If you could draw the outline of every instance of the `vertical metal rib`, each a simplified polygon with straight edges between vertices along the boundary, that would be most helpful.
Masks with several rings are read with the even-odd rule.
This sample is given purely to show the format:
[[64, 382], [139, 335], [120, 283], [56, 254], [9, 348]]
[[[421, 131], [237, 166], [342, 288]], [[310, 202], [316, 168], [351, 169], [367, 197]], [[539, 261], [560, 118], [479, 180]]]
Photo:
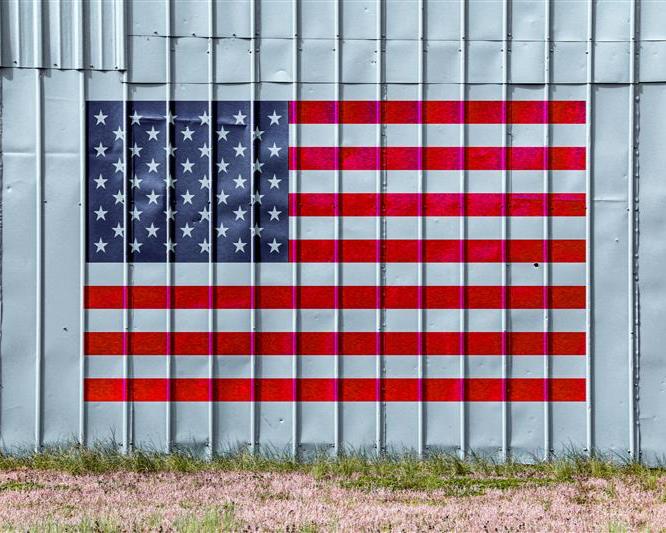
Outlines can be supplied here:
[[172, 9], [171, 0], [166, 0], [165, 32], [165, 69], [166, 107], [165, 130], [165, 163], [166, 183], [165, 194], [166, 210], [165, 225], [167, 244], [165, 248], [166, 319], [165, 368], [167, 383], [167, 401], [165, 407], [165, 448], [167, 452], [171, 452], [173, 437], [173, 420], [172, 389], [173, 367], [172, 344], [173, 315], [172, 304], [173, 267], [171, 247], [173, 232], [174, 232], [171, 215], [171, 173], [172, 167], [170, 151], [171, 141], [171, 127], [170, 118], [172, 114], [172, 54], [171, 50], [172, 38]]
[[[256, 276], [255, 251], [255, 237], [250, 230], [250, 296], [250, 370], [251, 392], [250, 428], [251, 450], [254, 454], [258, 449], [257, 406], [256, 395], [256, 385], [257, 363], [255, 340], [256, 334], [256, 296], [255, 292]], [[255, 119], [257, 51], [256, 32], [256, 0], [250, 0], [250, 42], [251, 52], [250, 75], [250, 97], [249, 116], [250, 138], [250, 194], [255, 195], [255, 175], [254, 164], [256, 156], [254, 135]], [[256, 206], [251, 203], [250, 210], [250, 229], [255, 227], [255, 210]]]
[[[291, 372], [293, 380], [292, 425], [292, 448], [291, 452], [294, 459], [298, 458], [300, 432], [299, 427], [298, 380], [300, 375], [298, 346], [299, 316], [299, 261], [293, 260], [292, 265], [292, 351]], [[299, 97], [299, 0], [292, 0], [293, 47], [292, 52], [292, 98], [294, 114], [297, 113]], [[291, 189], [297, 198], [300, 191], [299, 182], [299, 172], [295, 164], [294, 170], [290, 171], [291, 175], [290, 184]], [[290, 132], [291, 137], [289, 145], [298, 146], [299, 123], [296, 118]], [[298, 199], [296, 203], [297, 216], [292, 219], [293, 234], [290, 242], [294, 243], [299, 237]], [[287, 109], [289, 114], [292, 109]]]
[[97, 42], [98, 50], [98, 61], [96, 66], [98, 70], [104, 68], [105, 31], [104, 16], [104, 3], [99, 1], [98, 6], [98, 25], [96, 29], [97, 30], [98, 44]]
[[44, 177], [43, 172], [43, 86], [41, 70], [35, 69], [35, 167], [36, 211], [35, 215], [36, 233], [35, 269], [36, 273], [35, 284], [35, 375], [34, 450], [40, 452], [42, 445], [42, 434], [43, 352], [43, 287], [43, 233], [44, 229], [43, 214]]
[[631, 0], [630, 9], [630, 57], [629, 66], [630, 70], [629, 91], [629, 144], [630, 148], [628, 162], [628, 188], [627, 193], [629, 206], [628, 227], [628, 271], [627, 288], [629, 296], [628, 323], [629, 332], [628, 349], [628, 392], [629, 424], [629, 445], [628, 449], [630, 460], [637, 461], [637, 422], [636, 409], [637, 381], [636, 372], [638, 349], [638, 293], [637, 234], [637, 222], [638, 210], [635, 186], [637, 175], [636, 157], [638, 150], [636, 131], [637, 96], [636, 91], [637, 49], [638, 0]]
[[544, 122], [543, 135], [544, 157], [545, 161], [543, 175], [543, 190], [545, 197], [543, 215], [543, 255], [542, 259], [543, 273], [543, 298], [544, 302], [543, 323], [544, 338], [543, 343], [544, 353], [543, 362], [544, 396], [543, 406], [544, 410], [543, 416], [544, 420], [544, 459], [548, 459], [551, 454], [552, 445], [551, 424], [550, 384], [551, 368], [549, 335], [550, 329], [550, 317], [548, 288], [550, 284], [550, 241], [551, 235], [549, 205], [550, 181], [549, 158], [548, 154], [550, 145], [550, 116], [549, 105], [551, 97], [551, 74], [550, 70], [551, 52], [551, 0], [545, 0], [544, 85]]
[[34, 64], [35, 68], [44, 68], [43, 59], [43, 26], [42, 22], [44, 18], [43, 13], [43, 5], [42, 0], [33, 0], [33, 26], [32, 30], [33, 36], [33, 48]]
[[376, 224], [377, 238], [377, 252], [376, 274], [378, 291], [377, 320], [377, 346], [375, 362], [376, 384], [376, 451], [379, 456], [384, 452], [384, 427], [383, 384], [383, 359], [385, 320], [385, 316], [383, 296], [384, 291], [386, 266], [383, 253], [386, 236], [386, 221], [384, 215], [384, 194], [386, 190], [386, 172], [383, 168], [384, 158], [384, 145], [383, 102], [386, 90], [384, 75], [384, 4], [383, 0], [377, 0], [376, 8], [377, 14], [376, 42], [377, 46], [377, 80], [376, 84], [378, 113], [376, 142], [378, 158], [376, 182], [379, 211]]
[[21, 15], [22, 11], [21, 4], [20, 0], [15, 0], [15, 18], [14, 22], [15, 26], [16, 43], [14, 60], [13, 63], [18, 66], [22, 66], [22, 24], [22, 19]]
[[123, 302], [122, 318], [123, 326], [122, 366], [123, 388], [122, 431], [122, 453], [129, 453], [132, 445], [131, 437], [132, 431], [131, 427], [130, 366], [130, 359], [128, 342], [131, 328], [130, 324], [128, 295], [130, 281], [128, 257], [128, 249], [130, 226], [128, 218], [130, 198], [130, 190], [128, 186], [127, 147], [129, 138], [127, 125], [128, 109], [128, 97], [129, 87], [126, 73], [124, 73], [122, 83], [122, 111], [123, 117], [122, 121], [126, 139], [123, 149], [123, 195], [124, 201], [122, 205], [123, 213]]
[[[57, 43], [56, 48], [57, 58], [53, 66], [64, 68], [63, 61], [63, 45], [62, 30], [63, 8], [62, 0], [57, 0], [55, 9], [56, 13], [55, 17], [56, 27], [56, 39]], [[52, 12], [51, 8], [52, 4], [49, 4], [49, 11]], [[69, 61], [67, 67], [72, 68], [71, 64]]]
[[510, 357], [508, 295], [509, 276], [508, 267], [508, 255], [509, 221], [507, 217], [508, 208], [509, 174], [507, 158], [509, 139], [508, 132], [510, 119], [509, 110], [509, 58], [510, 36], [510, 0], [502, 0], [502, 32], [503, 36], [502, 49], [502, 75], [501, 98], [503, 104], [501, 141], [502, 151], [502, 176], [501, 190], [502, 194], [501, 207], [501, 232], [502, 250], [501, 273], [502, 300], [501, 319], [502, 346], [501, 367], [501, 373], [503, 392], [501, 406], [502, 447], [501, 452], [502, 459], [506, 461], [509, 456], [509, 410], [508, 393], [509, 357]]
[[84, 446], [86, 442], [86, 414], [85, 391], [85, 379], [87, 371], [85, 352], [85, 333], [87, 329], [87, 314], [85, 308], [85, 288], [87, 284], [87, 267], [86, 263], [87, 255], [87, 191], [88, 183], [86, 166], [87, 148], [86, 89], [85, 71], [79, 71], [79, 125], [80, 129], [79, 136], [79, 146], [80, 214], [79, 228], [80, 252], [80, 259], [79, 330], [79, 431], [79, 445]]
[[419, 457], [423, 457], [425, 450], [425, 420], [424, 381], [426, 352], [425, 345], [425, 288], [425, 258], [424, 249], [426, 236], [424, 219], [426, 215], [424, 201], [425, 190], [423, 149], [426, 144], [426, 127], [424, 113], [426, 96], [425, 85], [424, 56], [426, 52], [425, 31], [425, 18], [426, 0], [418, 0], [418, 32], [419, 50], [417, 67], [418, 95], [418, 121], [417, 146], [419, 150], [419, 165], [417, 177], [418, 215], [418, 225], [417, 230], [418, 246], [417, 287], [418, 285], [417, 320], [418, 350], [417, 373], [418, 384], [417, 441], [417, 452]]
[[461, 0], [460, 23], [460, 36], [459, 45], [460, 49], [459, 80], [460, 121], [459, 136], [460, 162], [461, 166], [459, 176], [459, 189], [461, 197], [461, 215], [459, 225], [460, 259], [459, 268], [459, 298], [460, 302], [459, 321], [459, 345], [460, 349], [459, 364], [459, 371], [461, 382], [459, 407], [460, 425], [459, 429], [460, 447], [459, 451], [461, 458], [465, 458], [467, 451], [467, 419], [466, 400], [467, 359], [466, 355], [467, 313], [465, 309], [465, 289], [467, 282], [466, 246], [467, 230], [466, 203], [467, 179], [465, 149], [467, 142], [466, 109], [467, 57], [467, 0]]
[[585, 267], [586, 289], [586, 365], [585, 369], [586, 383], [586, 450], [591, 456], [594, 452], [593, 405], [593, 338], [592, 306], [593, 292], [593, 248], [594, 237], [592, 229], [593, 219], [594, 195], [592, 162], [593, 146], [593, 97], [594, 67], [594, 0], [587, 0], [587, 67], [586, 90], [586, 118], [585, 122], [586, 156], [585, 166], [586, 212], [585, 228], [586, 242], [586, 263]]
[[114, 4], [118, 20], [117, 25], [117, 29], [115, 34], [116, 48], [116, 60], [114, 64], [116, 69], [120, 70], [124, 70], [126, 66], [126, 49], [127, 27], [127, 4], [126, 0], [122, 0], [118, 3]]
[[335, 242], [333, 267], [334, 271], [334, 323], [333, 327], [334, 335], [334, 349], [333, 374], [335, 386], [334, 401], [334, 450], [337, 456], [340, 452], [341, 440], [340, 436], [341, 432], [340, 378], [341, 361], [340, 346], [341, 327], [340, 292], [341, 272], [340, 251], [342, 235], [340, 226], [341, 208], [341, 165], [340, 154], [341, 132], [341, 89], [340, 85], [341, 69], [341, 48], [342, 44], [341, 27], [342, 8], [341, 0], [336, 0], [334, 18], [335, 46], [334, 81], [334, 96], [336, 119], [334, 134], [334, 144], [336, 152], [336, 163], [334, 181], [334, 200], [335, 204], [334, 235]]
[[215, 233], [216, 211], [216, 203], [217, 179], [213, 169], [213, 163], [216, 153], [213, 134], [216, 121], [216, 115], [214, 107], [214, 97], [215, 63], [214, 59], [215, 43], [214, 39], [215, 31], [215, 0], [208, 0], [208, 112], [209, 116], [208, 133], [208, 144], [209, 148], [208, 157], [209, 195], [208, 205], [210, 213], [208, 239], [209, 246], [208, 255], [208, 284], [209, 288], [208, 301], [208, 327], [209, 341], [208, 374], [209, 385], [208, 420], [208, 453], [210, 460], [214, 457], [216, 448], [215, 429], [215, 389], [216, 331], [216, 307], [215, 303], [216, 283], [215, 265], [217, 246], [217, 239]]
[[75, 68], [80, 69], [84, 69], [84, 50], [85, 42], [84, 38], [85, 32], [85, 17], [84, 13], [83, 0], [76, 0], [73, 5], [74, 9], [74, 21], [73, 23], [76, 34], [75, 43], [71, 44], [77, 48], [73, 52], [75, 53], [74, 64]]

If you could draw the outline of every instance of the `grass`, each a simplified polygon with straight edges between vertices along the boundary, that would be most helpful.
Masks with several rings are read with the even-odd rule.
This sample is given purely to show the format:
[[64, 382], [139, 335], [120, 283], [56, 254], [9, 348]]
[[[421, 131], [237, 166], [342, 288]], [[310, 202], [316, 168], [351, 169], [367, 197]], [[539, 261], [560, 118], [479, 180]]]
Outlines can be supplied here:
[[[32, 469], [67, 472], [76, 475], [112, 473], [122, 471], [145, 473], [171, 472], [188, 473], [207, 471], [232, 471], [288, 473], [306, 473], [320, 480], [338, 481], [344, 487], [365, 490], [381, 489], [396, 490], [442, 490], [453, 495], [483, 494], [486, 489], [508, 489], [522, 486], [572, 482], [583, 479], [628, 476], [638, 481], [644, 490], [657, 490], [659, 478], [666, 475], [665, 468], [650, 468], [634, 462], [623, 462], [607, 457], [591, 457], [573, 452], [549, 461], [537, 461], [532, 464], [521, 464], [510, 461], [504, 462], [473, 456], [465, 460], [451, 454], [434, 454], [424, 459], [409, 455], [376, 457], [360, 454], [346, 454], [334, 459], [329, 456], [317, 456], [306, 462], [298, 462], [282, 455], [255, 455], [245, 452], [232, 453], [207, 460], [185, 451], [168, 454], [139, 452], [123, 455], [111, 447], [84, 448], [71, 446], [48, 449], [40, 453], [0, 454], [0, 470]], [[0, 490], [31, 490], [29, 483], [10, 482], [0, 485]]]

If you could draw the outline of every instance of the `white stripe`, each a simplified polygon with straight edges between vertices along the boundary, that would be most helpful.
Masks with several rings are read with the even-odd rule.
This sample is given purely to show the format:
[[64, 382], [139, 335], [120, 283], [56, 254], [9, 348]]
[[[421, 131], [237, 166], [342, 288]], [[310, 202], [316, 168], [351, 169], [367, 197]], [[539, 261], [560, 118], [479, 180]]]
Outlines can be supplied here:
[[[335, 170], [302, 170], [300, 174], [300, 193], [333, 193], [335, 189]], [[363, 170], [346, 170], [340, 172], [342, 185], [341, 190], [347, 193], [376, 193], [376, 172]], [[585, 193], [585, 170], [555, 170], [551, 172], [552, 180], [550, 193]], [[467, 192], [476, 193], [500, 193], [502, 189], [502, 171], [478, 170], [467, 170], [468, 182]], [[459, 193], [458, 181], [459, 171], [443, 170], [424, 170], [425, 192], [430, 193]], [[543, 193], [543, 171], [512, 170], [510, 174], [511, 191], [523, 193]], [[386, 193], [418, 193], [418, 171], [385, 170], [387, 182]], [[297, 192], [292, 188], [289, 192]]]
[[[172, 332], [208, 332], [208, 309], [174, 309], [173, 314]], [[164, 309], [136, 309], [130, 311], [132, 332], [166, 332], [167, 328]], [[256, 313], [257, 332], [291, 332], [291, 309], [258, 309]], [[122, 309], [93, 309], [87, 311], [88, 332], [122, 332]], [[335, 309], [300, 309], [298, 313], [301, 332], [331, 332], [334, 322]], [[344, 309], [340, 311], [342, 332], [374, 332], [376, 311], [372, 309]], [[459, 332], [459, 311], [455, 309], [427, 309], [425, 313], [425, 332]], [[218, 331], [223, 332], [249, 331], [251, 310], [246, 309], [219, 309], [214, 311]], [[483, 332], [501, 331], [501, 309], [468, 309], [468, 331]], [[418, 309], [385, 309], [386, 324], [384, 332], [417, 332]], [[552, 317], [553, 331], [585, 331], [584, 310], [572, 309], [555, 309], [550, 311]], [[542, 310], [536, 309], [509, 310], [513, 331], [542, 332]]]
[[[334, 378], [334, 356], [299, 355], [301, 369], [300, 378]], [[208, 356], [174, 356], [174, 378], [207, 378]], [[226, 378], [250, 378], [249, 356], [214, 356], [215, 364], [219, 371], [218, 376]], [[375, 378], [375, 356], [345, 356], [340, 378]], [[89, 378], [121, 378], [122, 356], [88, 357]], [[385, 356], [385, 378], [415, 378], [418, 355]], [[256, 377], [267, 378], [291, 378], [289, 362], [291, 356], [256, 356], [261, 360]], [[165, 358], [149, 356], [131, 356], [133, 367], [133, 378], [164, 378]], [[585, 357], [551, 356], [553, 378], [580, 378], [584, 373]], [[468, 356], [469, 377], [501, 378], [500, 358], [496, 356]], [[426, 356], [428, 367], [428, 378], [459, 378], [458, 358], [453, 356]], [[521, 356], [512, 357], [512, 378], [542, 378], [543, 356]]]
[[[123, 285], [122, 263], [87, 263], [88, 284], [94, 286]], [[301, 263], [299, 267], [300, 285], [333, 286], [335, 267], [333, 263]], [[290, 286], [292, 282], [291, 273], [292, 263], [257, 263], [257, 284], [265, 285]], [[371, 263], [342, 263], [341, 268], [341, 284], [352, 286], [375, 286], [375, 264]], [[175, 285], [208, 286], [208, 263], [173, 263]], [[553, 285], [585, 286], [585, 265], [581, 263], [552, 263], [551, 276]], [[467, 263], [468, 285], [501, 285], [501, 265], [497, 263]], [[130, 284], [136, 285], [163, 286], [164, 263], [132, 263]], [[543, 263], [513, 263], [509, 265], [511, 285], [541, 286]], [[215, 265], [217, 285], [241, 286], [249, 284], [247, 263], [217, 263]], [[458, 263], [426, 263], [424, 277], [426, 285], [457, 285]], [[386, 285], [393, 286], [416, 285], [418, 277], [418, 265], [414, 263], [386, 263]]]
[[[298, 147], [335, 147], [335, 124], [299, 124]], [[502, 146], [503, 124], [467, 124], [467, 147]], [[429, 147], [459, 147], [459, 124], [426, 124], [425, 129]], [[377, 129], [376, 124], [341, 124], [341, 145], [353, 147], [360, 146], [371, 146]], [[418, 146], [419, 124], [385, 124], [386, 139], [385, 146]], [[554, 124], [550, 126], [553, 135], [550, 146], [585, 146], [585, 125]], [[539, 146], [542, 139], [543, 124], [515, 124], [511, 126], [512, 136], [512, 146], [517, 147], [526, 147]], [[294, 140], [295, 124], [290, 124], [290, 138]]]
[[[299, 217], [299, 240], [335, 239], [334, 227], [335, 217]], [[423, 218], [427, 239], [459, 239], [459, 226], [464, 217], [441, 217], [431, 216]], [[342, 239], [375, 239], [376, 217], [349, 216], [351, 217], [340, 217]], [[501, 239], [502, 217], [467, 217], [467, 238], [472, 239]], [[556, 239], [585, 239], [585, 217], [551, 217], [552, 231], [551, 238]], [[543, 217], [510, 217], [508, 222], [511, 239], [541, 239], [543, 232]], [[419, 235], [418, 228], [419, 217], [398, 217], [386, 216], [386, 238], [391, 239], [417, 239]]]

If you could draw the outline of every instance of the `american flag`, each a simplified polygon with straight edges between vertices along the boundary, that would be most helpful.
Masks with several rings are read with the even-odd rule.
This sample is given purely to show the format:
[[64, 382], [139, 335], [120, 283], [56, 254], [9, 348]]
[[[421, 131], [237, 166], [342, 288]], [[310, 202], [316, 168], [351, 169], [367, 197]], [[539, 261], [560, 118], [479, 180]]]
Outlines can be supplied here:
[[[435, 362], [450, 356], [585, 359], [585, 229], [584, 146], [585, 102], [576, 101], [296, 101], [172, 101], [91, 101], [87, 103], [87, 265], [85, 350], [93, 370], [86, 380], [86, 401], [350, 401], [585, 401], [585, 381], [582, 372], [532, 377], [458, 376]], [[217, 375], [164, 376], [157, 361], [167, 355], [178, 359], [220, 357]], [[377, 357], [404, 359], [411, 370], [419, 356], [429, 361], [422, 379], [399, 369], [376, 377], [373, 365], [351, 364]], [[125, 380], [101, 361], [131, 356], [140, 362], [134, 375]], [[338, 378], [307, 361], [338, 355], [351, 362]], [[275, 371], [268, 361], [297, 354], [304, 374], [294, 378], [287, 363]], [[235, 361], [253, 355], [267, 361], [254, 379]], [[543, 146], [544, 127], [562, 129], [552, 146]], [[498, 143], [500, 130], [510, 123], [513, 136], [509, 148]], [[551, 173], [552, 190], [542, 189], [544, 171]], [[502, 263], [508, 264], [507, 286], [501, 283]], [[465, 124], [467, 145], [460, 146], [460, 125]], [[506, 171], [510, 176], [510, 190], [502, 189]], [[502, 331], [503, 311], [510, 327]]]

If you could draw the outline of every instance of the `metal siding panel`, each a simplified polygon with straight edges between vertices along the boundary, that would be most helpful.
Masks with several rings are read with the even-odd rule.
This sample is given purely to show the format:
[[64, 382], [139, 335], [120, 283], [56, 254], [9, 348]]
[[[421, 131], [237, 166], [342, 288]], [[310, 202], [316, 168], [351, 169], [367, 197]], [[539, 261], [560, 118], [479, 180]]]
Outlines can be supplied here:
[[[516, 459], [589, 446], [623, 455], [631, 448], [631, 374], [633, 314], [630, 301], [633, 235], [630, 214], [631, 83], [639, 74], [641, 103], [642, 237], [639, 250], [641, 299], [640, 434], [644, 458], [652, 462], [666, 454], [660, 409], [663, 392], [659, 320], [663, 288], [659, 277], [661, 188], [655, 177], [663, 166], [656, 142], [664, 135], [656, 118], [663, 105], [664, 60], [663, 17], [656, 1], [589, 2], [459, 2], [243, 0], [203, 2], [130, 0], [126, 3], [2, 3], [0, 33], [1, 65], [24, 68], [3, 70], [3, 261], [2, 386], [0, 390], [0, 438], [3, 446], [36, 446], [67, 440], [79, 432], [88, 444], [114, 437], [124, 448], [169, 450], [171, 445], [221, 452], [241, 445], [306, 454], [321, 448], [387, 451], [441, 449], [488, 454], [511, 453]], [[326, 171], [299, 179], [294, 191], [423, 192], [486, 192], [501, 189], [537, 192], [582, 192], [591, 184], [591, 271], [583, 265], [385, 265], [306, 265], [288, 270], [275, 282], [334, 284], [356, 279], [383, 285], [417, 284], [428, 277], [482, 284], [498, 284], [514, 275], [527, 283], [582, 283], [591, 278], [592, 362], [553, 355], [520, 357], [360, 356], [354, 358], [319, 356], [153, 358], [145, 356], [79, 359], [81, 317], [94, 329], [126, 323], [135, 330], [206, 331], [211, 323], [230, 328], [229, 320], [281, 331], [406, 331], [421, 326], [428, 330], [539, 330], [541, 310], [312, 311], [135, 312], [80, 312], [78, 290], [80, 275], [79, 181], [59, 178], [80, 173], [77, 117], [81, 107], [79, 88], [95, 99], [164, 100], [166, 87], [170, 100], [279, 99], [451, 99], [575, 99], [593, 101], [590, 146], [592, 171], [525, 172], [477, 171], [368, 172]], [[90, 403], [80, 412], [80, 371], [84, 376], [187, 377], [371, 377], [572, 377], [591, 372], [589, 403], [479, 402], [383, 402], [143, 403]], [[328, 145], [334, 137], [351, 146], [376, 137], [380, 143], [504, 145], [525, 146], [538, 137], [554, 146], [586, 143], [577, 127], [449, 125], [437, 127], [371, 126], [291, 129], [306, 142]], [[529, 219], [493, 217], [435, 226], [430, 219], [382, 217], [378, 226], [366, 218], [315, 218], [300, 220], [295, 235], [409, 237], [435, 231], [472, 238], [577, 236], [583, 229], [579, 222], [553, 218], [547, 226]], [[175, 265], [171, 271], [83, 272], [94, 284], [112, 277], [159, 283], [188, 275]], [[579, 330], [584, 310], [552, 311], [543, 317], [547, 331]], [[43, 263], [34, 250], [39, 241], [35, 180], [39, 175], [43, 163]], [[632, 8], [640, 3], [640, 30], [636, 72], [632, 55]], [[267, 271], [261, 265], [243, 269], [234, 282], [263, 279]], [[228, 279], [229, 271], [204, 263], [209, 280]], [[34, 116], [42, 107], [33, 103], [37, 91], [43, 91], [43, 121]], [[42, 266], [44, 293], [34, 283]], [[42, 77], [31, 67], [54, 67]], [[86, 75], [57, 71], [84, 67]], [[110, 71], [128, 66], [127, 78]], [[42, 124], [43, 145], [36, 137]]]
[[48, 444], [74, 440], [77, 435], [80, 385], [78, 372], [80, 268], [81, 264], [79, 233], [79, 203], [80, 197], [79, 180], [72, 178], [73, 187], [63, 187], [63, 176], [79, 177], [79, 122], [71, 119], [80, 113], [78, 88], [79, 73], [54, 71], [43, 78], [45, 99], [44, 104], [44, 151], [44, 285], [47, 289], [44, 294], [44, 405], [44, 442]]
[[0, 390], [0, 416], [1, 446], [5, 449], [29, 449], [33, 446], [35, 401], [35, 333], [34, 329], [36, 310], [34, 295], [35, 291], [36, 269], [34, 238], [36, 232], [35, 219], [35, 108], [34, 72], [29, 70], [4, 70], [2, 84], [2, 154], [3, 158], [2, 231], [2, 293], [3, 303], [1, 348], [2, 358], [2, 386]]
[[666, 88], [663, 84], [643, 85], [640, 92], [640, 147], [641, 159], [640, 214], [641, 232], [639, 250], [641, 343], [639, 392], [640, 396], [640, 439], [643, 459], [653, 464], [662, 461], [666, 453], [666, 421], [663, 407], [666, 403], [666, 387], [664, 382], [663, 357], [664, 336], [663, 319], [666, 300], [663, 296], [665, 289], [662, 264], [666, 257], [666, 242], [663, 238], [665, 192], [662, 177], [666, 160], [661, 146], [664, 135], [663, 121], [658, 119], [666, 104]]

